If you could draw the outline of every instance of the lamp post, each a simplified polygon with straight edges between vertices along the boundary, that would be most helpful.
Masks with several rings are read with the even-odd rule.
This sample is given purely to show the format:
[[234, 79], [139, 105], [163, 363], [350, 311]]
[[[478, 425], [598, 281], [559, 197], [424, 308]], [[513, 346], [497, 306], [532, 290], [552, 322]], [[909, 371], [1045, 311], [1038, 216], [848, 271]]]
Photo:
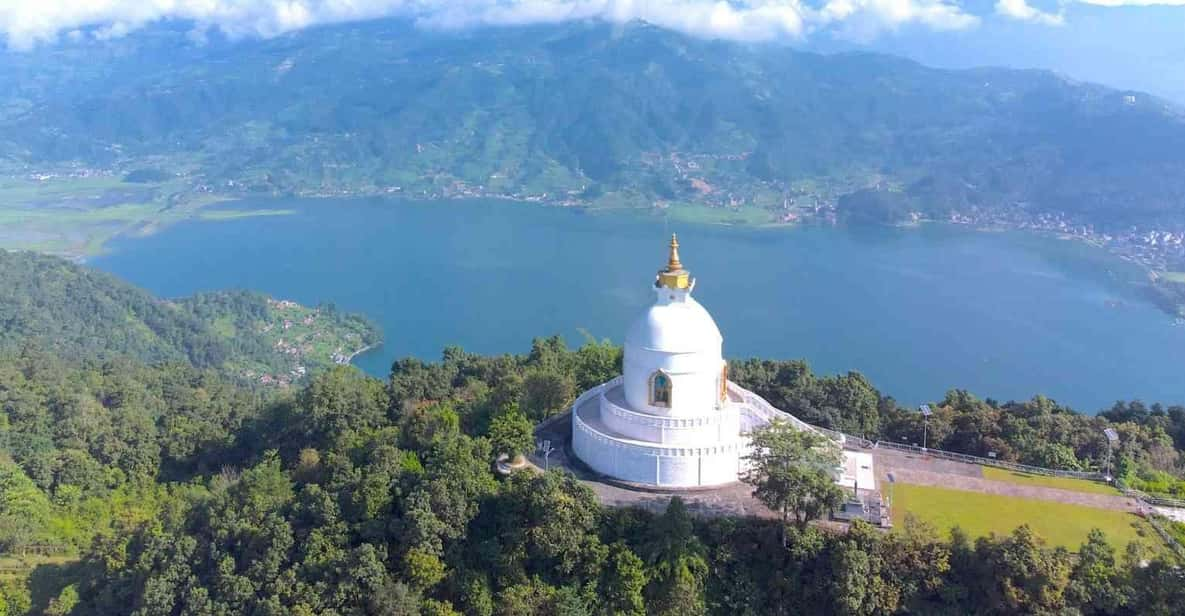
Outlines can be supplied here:
[[927, 450], [928, 426], [928, 419], [932, 412], [931, 407], [927, 404], [922, 404], [920, 407], [921, 414], [923, 415], [924, 421], [923, 446], [923, 450]]
[[537, 451], [543, 455], [545, 463], [545, 471], [549, 471], [549, 455], [556, 450], [551, 445], [551, 440], [542, 440], [537, 443]]
[[1109, 482], [1111, 479], [1111, 470], [1112, 448], [1114, 443], [1118, 442], [1119, 438], [1117, 432], [1112, 428], [1108, 427], [1103, 431], [1107, 441], [1106, 472], [1106, 477]]

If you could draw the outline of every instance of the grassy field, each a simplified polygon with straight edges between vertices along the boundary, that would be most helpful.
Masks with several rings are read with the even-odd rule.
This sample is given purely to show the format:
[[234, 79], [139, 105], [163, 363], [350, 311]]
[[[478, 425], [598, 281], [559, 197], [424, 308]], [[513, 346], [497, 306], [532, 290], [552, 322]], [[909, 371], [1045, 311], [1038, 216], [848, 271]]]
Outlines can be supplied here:
[[973, 537], [1008, 533], [1022, 524], [1027, 524], [1051, 546], [1063, 546], [1075, 552], [1093, 527], [1101, 529], [1118, 551], [1134, 540], [1158, 550], [1163, 549], [1155, 532], [1145, 521], [1129, 513], [1054, 502], [898, 483], [893, 488], [893, 521], [896, 526], [903, 524], [906, 513], [910, 513], [944, 531], [957, 525]]
[[1078, 492], [1115, 495], [1119, 493], [1116, 489], [1109, 485], [1099, 482], [1086, 480], [1030, 474], [990, 467], [983, 467], [983, 478], [990, 480], [1018, 484], [1054, 488]]

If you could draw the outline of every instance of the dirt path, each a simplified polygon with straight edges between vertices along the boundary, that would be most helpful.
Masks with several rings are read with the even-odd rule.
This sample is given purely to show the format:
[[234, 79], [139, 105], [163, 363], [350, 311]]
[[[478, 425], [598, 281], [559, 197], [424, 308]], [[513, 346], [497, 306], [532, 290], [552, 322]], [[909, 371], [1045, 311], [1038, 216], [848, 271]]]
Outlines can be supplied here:
[[1139, 511], [1139, 506], [1133, 499], [1119, 495], [1094, 494], [1041, 486], [1027, 485], [984, 479], [979, 466], [957, 462], [927, 458], [911, 454], [877, 450], [874, 456], [877, 469], [878, 487], [887, 488], [887, 474], [892, 473], [896, 482], [1039, 500], [1043, 500], [1134, 513]]

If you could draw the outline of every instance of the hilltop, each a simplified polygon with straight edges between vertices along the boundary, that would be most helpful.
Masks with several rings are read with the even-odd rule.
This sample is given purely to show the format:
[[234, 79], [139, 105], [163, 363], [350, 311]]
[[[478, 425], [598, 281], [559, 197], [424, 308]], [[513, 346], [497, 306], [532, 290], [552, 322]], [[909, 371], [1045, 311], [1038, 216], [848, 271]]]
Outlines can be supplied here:
[[214, 369], [237, 380], [273, 384], [285, 384], [302, 380], [311, 371], [344, 362], [352, 354], [379, 341], [377, 329], [361, 317], [340, 313], [331, 306], [310, 308], [288, 301], [277, 301], [257, 292], [235, 291], [206, 293], [176, 300], [162, 300], [112, 276], [55, 257], [0, 251], [0, 354], [21, 352], [25, 347], [38, 347], [62, 358], [106, 360], [124, 357], [151, 364], [182, 363], [205, 369]]

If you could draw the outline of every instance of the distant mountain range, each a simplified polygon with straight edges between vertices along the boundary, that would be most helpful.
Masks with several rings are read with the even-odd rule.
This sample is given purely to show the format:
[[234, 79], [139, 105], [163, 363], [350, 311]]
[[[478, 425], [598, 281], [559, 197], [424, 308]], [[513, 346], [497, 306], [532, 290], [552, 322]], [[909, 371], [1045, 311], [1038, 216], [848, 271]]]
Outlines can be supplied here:
[[202, 190], [310, 194], [502, 195], [591, 204], [668, 202], [767, 208], [774, 217], [785, 208], [842, 203], [878, 220], [1007, 208], [1030, 213], [1056, 213], [1106, 229], [1181, 224], [1185, 219], [1185, 112], [1154, 96], [1074, 82], [1045, 71], [992, 69], [938, 70], [893, 57], [867, 54], [818, 55], [770, 45], [755, 46], [699, 40], [641, 24], [619, 27], [591, 24], [484, 30], [462, 34], [426, 33], [399, 22], [381, 21], [309, 30], [270, 40], [187, 42], [182, 32], [159, 28], [105, 44], [68, 44], [0, 58], [0, 152], [4, 172], [21, 173], [70, 162], [143, 174], [179, 175]]

